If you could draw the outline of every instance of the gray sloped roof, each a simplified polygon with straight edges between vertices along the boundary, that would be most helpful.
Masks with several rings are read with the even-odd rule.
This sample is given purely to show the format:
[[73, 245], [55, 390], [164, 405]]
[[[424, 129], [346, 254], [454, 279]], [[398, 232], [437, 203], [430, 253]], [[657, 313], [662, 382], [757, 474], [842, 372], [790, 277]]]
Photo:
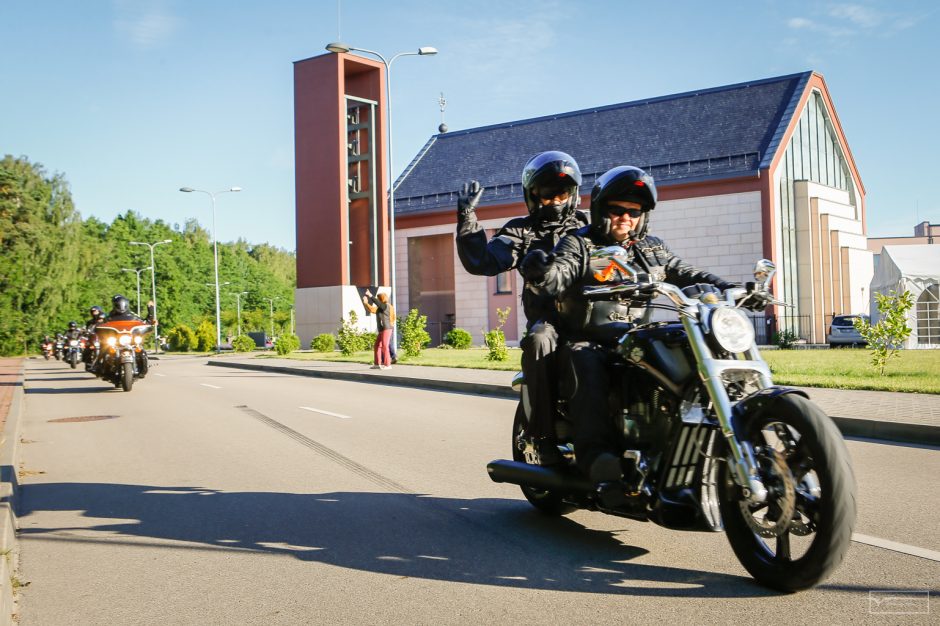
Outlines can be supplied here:
[[812, 72], [785, 76], [465, 130], [432, 136], [395, 184], [395, 214], [410, 214], [455, 206], [457, 188], [469, 179], [478, 179], [486, 188], [483, 204], [519, 201], [522, 197], [519, 179], [524, 165], [533, 155], [546, 150], [564, 150], [576, 159], [584, 175], [582, 194], [592, 187], [595, 178], [613, 166], [628, 164], [645, 168], [663, 185], [745, 175], [767, 166]]

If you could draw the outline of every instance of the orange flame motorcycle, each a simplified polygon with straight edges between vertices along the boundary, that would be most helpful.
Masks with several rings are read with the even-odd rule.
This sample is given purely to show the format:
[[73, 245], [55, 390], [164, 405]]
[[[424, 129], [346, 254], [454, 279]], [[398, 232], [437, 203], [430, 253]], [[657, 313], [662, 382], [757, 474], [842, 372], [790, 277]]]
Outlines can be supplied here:
[[144, 337], [154, 329], [151, 325], [139, 320], [129, 320], [125, 321], [109, 321], [98, 325], [95, 330], [100, 346], [101, 353], [96, 373], [98, 377], [113, 383], [116, 387], [120, 387], [125, 391], [130, 391], [136, 379], [145, 377], [149, 367], [147, 354], [143, 347]]

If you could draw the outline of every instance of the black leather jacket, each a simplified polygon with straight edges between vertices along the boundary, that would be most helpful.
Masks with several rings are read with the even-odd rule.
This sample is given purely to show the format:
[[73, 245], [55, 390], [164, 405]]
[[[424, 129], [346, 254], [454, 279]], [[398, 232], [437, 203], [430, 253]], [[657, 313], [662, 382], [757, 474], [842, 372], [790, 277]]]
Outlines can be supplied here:
[[[477, 222], [475, 214], [471, 211], [466, 213], [458, 213], [456, 244], [458, 255], [465, 270], [474, 275], [493, 276], [518, 267], [524, 257], [532, 250], [539, 249], [550, 252], [566, 234], [576, 231], [587, 223], [586, 215], [578, 211], [559, 222], [547, 223], [541, 222], [530, 216], [515, 218], [507, 222], [488, 242], [484, 231]], [[554, 298], [525, 289], [521, 296], [528, 329], [539, 320], [552, 320], [555, 315]]]
[[[543, 278], [532, 284], [532, 288], [544, 296], [556, 297], [563, 328], [572, 339], [584, 339], [607, 341], [620, 337], [633, 321], [645, 311], [645, 302], [637, 304], [617, 299], [605, 300], [590, 300], [581, 293], [584, 286], [603, 284], [591, 272], [589, 264], [591, 252], [597, 248], [612, 245], [608, 237], [598, 235], [587, 226], [562, 238], [549, 257], [549, 265]], [[621, 243], [628, 253], [627, 261], [650, 273], [653, 280], [669, 282], [681, 287], [701, 283], [708, 283], [724, 289], [738, 285], [687, 263], [670, 251], [662, 240], [654, 236], [647, 236], [633, 244], [629, 241]]]

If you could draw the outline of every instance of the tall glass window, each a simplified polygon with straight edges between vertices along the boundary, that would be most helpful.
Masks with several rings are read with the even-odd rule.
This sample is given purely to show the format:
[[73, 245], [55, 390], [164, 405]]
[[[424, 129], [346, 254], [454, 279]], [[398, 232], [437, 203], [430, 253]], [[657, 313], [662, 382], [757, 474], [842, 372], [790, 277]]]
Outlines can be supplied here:
[[940, 344], [940, 287], [936, 284], [932, 284], [921, 294], [917, 301], [916, 308], [918, 344]]
[[781, 233], [780, 238], [781, 246], [778, 263], [783, 299], [795, 306], [781, 322], [782, 328], [800, 333], [800, 320], [808, 320], [809, 311], [800, 311], [799, 298], [796, 217], [794, 181], [807, 180], [848, 192], [850, 205], [855, 206], [856, 218], [860, 218], [853, 182], [842, 150], [821, 94], [814, 90], [802, 112], [781, 160], [777, 190], [777, 205]]

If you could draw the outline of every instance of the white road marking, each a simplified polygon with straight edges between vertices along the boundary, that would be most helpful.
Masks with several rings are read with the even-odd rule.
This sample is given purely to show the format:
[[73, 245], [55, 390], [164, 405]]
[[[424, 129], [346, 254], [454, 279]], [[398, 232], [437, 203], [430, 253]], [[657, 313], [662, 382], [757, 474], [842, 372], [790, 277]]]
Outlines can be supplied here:
[[167, 377], [166, 376], [165, 374], [158, 373], [154, 373], [155, 376], [163, 377]]
[[215, 389], [221, 389], [222, 387], [217, 386], [205, 383], [199, 383], [203, 386]]
[[340, 414], [314, 408], [305, 406], [298, 407], [299, 408], [313, 412], [319, 413], [335, 417], [342, 419], [351, 419], [350, 416]]
[[940, 563], [940, 552], [923, 548], [908, 545], [880, 538], [855, 533], [851, 536], [853, 541], [864, 544], [910, 555], [935, 561]]

